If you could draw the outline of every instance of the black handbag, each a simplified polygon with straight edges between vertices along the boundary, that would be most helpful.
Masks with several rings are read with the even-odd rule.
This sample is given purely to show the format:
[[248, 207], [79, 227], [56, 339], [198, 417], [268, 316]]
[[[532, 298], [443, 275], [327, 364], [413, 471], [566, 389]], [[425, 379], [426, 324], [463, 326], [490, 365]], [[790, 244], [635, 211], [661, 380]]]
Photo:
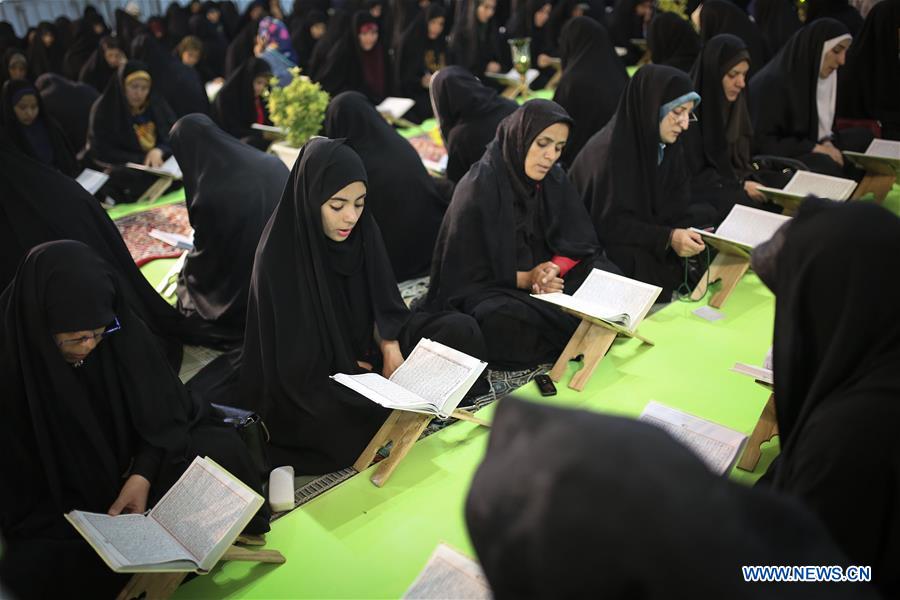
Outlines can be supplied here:
[[239, 408], [217, 404], [211, 404], [214, 417], [218, 420], [234, 428], [246, 447], [261, 482], [266, 482], [269, 475], [270, 469], [267, 449], [267, 445], [270, 439], [269, 433], [261, 417], [254, 412]]

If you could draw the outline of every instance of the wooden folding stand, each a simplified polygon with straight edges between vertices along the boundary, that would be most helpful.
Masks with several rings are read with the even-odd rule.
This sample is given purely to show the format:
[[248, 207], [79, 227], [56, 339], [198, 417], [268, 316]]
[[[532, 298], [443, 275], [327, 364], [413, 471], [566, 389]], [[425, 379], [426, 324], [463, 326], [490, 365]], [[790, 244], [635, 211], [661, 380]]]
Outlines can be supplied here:
[[[748, 440], [741, 458], [737, 466], [742, 470], [751, 472], [755, 470], [760, 460], [762, 444], [770, 441], [778, 432], [774, 393], [770, 393], [769, 398], [752, 433]], [[770, 390], [772, 385], [761, 381], [756, 382]]]
[[874, 157], [868, 157], [864, 154], [852, 153], [845, 153], [845, 157], [849, 158], [853, 163], [867, 172], [856, 188], [850, 200], [857, 200], [869, 193], [873, 193], [876, 202], [881, 205], [898, 177], [897, 169], [890, 162]]
[[728, 299], [738, 283], [750, 267], [750, 251], [745, 247], [712, 238], [707, 238], [703, 240], [716, 248], [720, 251], [710, 264], [707, 271], [701, 278], [691, 295], [691, 300], [697, 301], [703, 298], [708, 289], [708, 285], [721, 280], [721, 288], [710, 298], [709, 305], [715, 308], [720, 308]]
[[[380, 449], [392, 442], [389, 457], [381, 461], [370, 479], [375, 486], [382, 487], [386, 482], [399, 464], [412, 448], [434, 416], [433, 415], [394, 409], [353, 465], [354, 470], [361, 473], [371, 465]], [[489, 427], [490, 423], [476, 417], [469, 412], [461, 409], [456, 409], [451, 413], [451, 417]]]
[[145, 190], [137, 200], [139, 202], [153, 202], [163, 195], [169, 188], [173, 184], [174, 178], [166, 176], [158, 176], [158, 179]]
[[[128, 583], [118, 595], [117, 600], [164, 600], [170, 597], [180, 585], [188, 574], [188, 572], [168, 572], [166, 573], [139, 573], [132, 576]], [[262, 563], [281, 564], [286, 562], [285, 558], [278, 550], [253, 550], [236, 546], [231, 546], [219, 561], [246, 561]]]
[[622, 327], [563, 307], [565, 311], [577, 317], [581, 318], [581, 322], [554, 365], [549, 374], [550, 378], [555, 382], [559, 382], [567, 370], [568, 361], [583, 355], [583, 366], [571, 378], [568, 387], [580, 392], [586, 385], [600, 361], [606, 354], [618, 334], [624, 335], [635, 338], [648, 345], [654, 345], [652, 341]]

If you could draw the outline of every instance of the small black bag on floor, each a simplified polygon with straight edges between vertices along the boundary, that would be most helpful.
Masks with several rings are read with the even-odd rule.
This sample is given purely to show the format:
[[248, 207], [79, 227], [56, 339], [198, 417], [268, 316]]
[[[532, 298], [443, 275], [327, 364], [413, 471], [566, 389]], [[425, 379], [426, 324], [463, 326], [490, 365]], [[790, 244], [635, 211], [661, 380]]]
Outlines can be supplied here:
[[270, 438], [269, 433], [263, 421], [259, 415], [253, 412], [239, 408], [217, 404], [211, 404], [214, 419], [223, 421], [235, 429], [247, 448], [254, 466], [258, 473], [261, 482], [266, 483], [270, 470], [267, 447]]

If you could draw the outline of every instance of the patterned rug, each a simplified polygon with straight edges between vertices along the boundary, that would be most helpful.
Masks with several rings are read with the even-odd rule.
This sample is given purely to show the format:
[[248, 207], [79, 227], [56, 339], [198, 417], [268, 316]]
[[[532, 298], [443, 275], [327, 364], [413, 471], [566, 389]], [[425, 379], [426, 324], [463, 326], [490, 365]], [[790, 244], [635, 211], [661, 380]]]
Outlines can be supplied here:
[[184, 201], [173, 204], [165, 205], [119, 218], [114, 221], [118, 228], [135, 262], [139, 267], [152, 260], [163, 258], [177, 258], [183, 252], [170, 245], [149, 236], [150, 230], [157, 229], [168, 232], [189, 235], [191, 231], [188, 215]]

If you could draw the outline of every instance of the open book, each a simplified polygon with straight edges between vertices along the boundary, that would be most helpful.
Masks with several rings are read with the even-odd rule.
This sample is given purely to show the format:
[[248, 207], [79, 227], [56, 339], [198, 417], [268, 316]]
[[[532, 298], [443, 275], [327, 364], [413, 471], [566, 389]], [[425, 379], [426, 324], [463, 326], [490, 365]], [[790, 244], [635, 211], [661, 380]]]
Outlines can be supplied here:
[[809, 195], [840, 201], [844, 201], [850, 198], [856, 188], [857, 184], [854, 180], [835, 177], [816, 173], [809, 171], [796, 171], [786, 186], [782, 189], [759, 186], [759, 190], [768, 198], [776, 202], [783, 200], [788, 201], [792, 204], [796, 204], [801, 200]]
[[[522, 82], [520, 74], [514, 68], [505, 73], [484, 73], [487, 77], [498, 80], [503, 84], [507, 86], [517, 86]], [[540, 74], [538, 70], [533, 68], [526, 71], [525, 80], [525, 84], [529, 86], [535, 81]]]
[[154, 238], [181, 250], [193, 250], [194, 246], [192, 236], [191, 237], [176, 233], [169, 232], [153, 228], [150, 231], [148, 235]]
[[659, 287], [594, 268], [579, 288], [571, 296], [561, 292], [533, 295], [532, 297], [558, 305], [573, 312], [600, 320], [620, 327], [630, 332], [634, 332], [662, 291]]
[[80, 511], [67, 512], [65, 516], [114, 572], [207, 572], [218, 562], [263, 503], [264, 499], [210, 459], [197, 457], [173, 486], [148, 513], [111, 516]]
[[376, 106], [376, 110], [390, 121], [396, 120], [401, 118], [415, 105], [415, 101], [409, 98], [395, 97], [386, 97], [381, 103]]
[[487, 579], [478, 563], [444, 543], [440, 543], [432, 554], [424, 568], [402, 597], [405, 600], [443, 599], [450, 598], [461, 600], [489, 600], [493, 598]]
[[651, 400], [640, 415], [639, 420], [656, 426], [666, 431], [675, 439], [693, 451], [714, 472], [721, 475], [730, 472], [748, 437], [739, 432], [666, 406]]
[[769, 240], [774, 234], [790, 217], [736, 204], [714, 233], [694, 228], [691, 230], [699, 233], [706, 242], [726, 253], [737, 253], [743, 256], [749, 256], [750, 251], [758, 245]]
[[869, 172], [873, 172], [881, 174], [895, 174], [900, 172], [900, 142], [880, 139], [875, 139], [870, 144], [865, 153], [843, 151], [844, 156], [850, 159], [853, 163]]
[[205, 91], [207, 95], [209, 102], [212, 103], [224, 84], [224, 81], [211, 80], [205, 84]]
[[416, 346], [400, 367], [387, 379], [376, 373], [349, 375], [341, 373], [331, 376], [335, 381], [350, 388], [384, 407], [435, 415], [441, 418], [448, 418], [487, 366], [484, 362], [442, 344], [423, 338]]
[[734, 372], [751, 377], [759, 382], [770, 385], [774, 385], [773, 370], [764, 367], [737, 362], [734, 365], [731, 370]]
[[102, 172], [87, 168], [86, 168], [77, 176], [76, 180], [85, 190], [92, 195], [97, 193], [102, 186], [109, 180], [109, 175]]
[[161, 167], [155, 168], [136, 163], [130, 162], [126, 163], [126, 167], [147, 172], [158, 176], [167, 177], [179, 180], [182, 179], [182, 172], [173, 154], [166, 160]]
[[284, 137], [286, 136], [286, 131], [282, 128], [278, 126], [274, 125], [268, 125], [256, 123], [251, 125], [251, 129], [260, 131], [265, 133], [269, 133]]

